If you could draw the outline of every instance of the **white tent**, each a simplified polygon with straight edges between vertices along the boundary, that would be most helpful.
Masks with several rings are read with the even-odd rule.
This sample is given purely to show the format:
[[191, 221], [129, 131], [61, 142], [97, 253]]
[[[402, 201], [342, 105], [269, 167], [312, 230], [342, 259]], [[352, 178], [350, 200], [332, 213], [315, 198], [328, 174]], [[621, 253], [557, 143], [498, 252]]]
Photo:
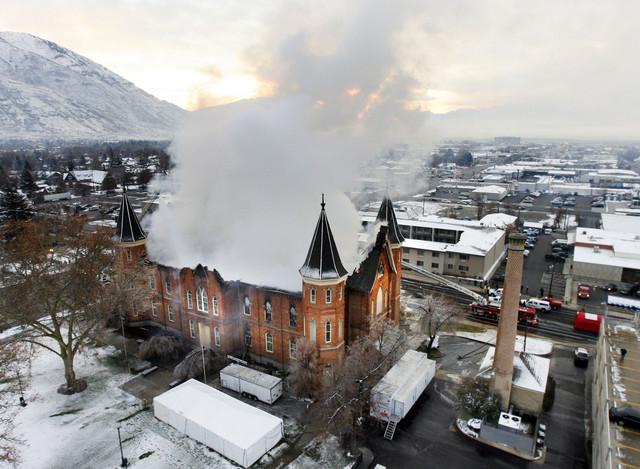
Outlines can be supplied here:
[[281, 419], [244, 403], [201, 382], [192, 379], [154, 398], [154, 416], [246, 468], [250, 466], [278, 443], [283, 436], [283, 423]]

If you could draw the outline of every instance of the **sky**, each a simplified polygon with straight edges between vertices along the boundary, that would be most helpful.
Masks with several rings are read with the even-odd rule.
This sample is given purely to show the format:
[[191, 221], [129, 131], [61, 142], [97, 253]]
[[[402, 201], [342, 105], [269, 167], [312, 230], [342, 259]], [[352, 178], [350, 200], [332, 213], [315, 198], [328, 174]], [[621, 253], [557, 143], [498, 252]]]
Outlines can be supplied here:
[[[359, 67], [370, 63], [370, 73], [375, 76], [376, 54], [395, 54], [394, 71], [405, 76], [405, 107], [441, 114], [458, 109], [492, 109], [484, 124], [486, 133], [499, 132], [493, 124], [499, 122], [508, 130], [524, 135], [582, 137], [637, 137], [634, 120], [639, 117], [637, 84], [640, 78], [640, 41], [636, 40], [636, 20], [640, 15], [640, 2], [617, 0], [606, 2], [590, 0], [541, 1], [487, 0], [432, 1], [404, 0], [399, 2], [315, 0], [256, 0], [251, 2], [190, 0], [179, 2], [165, 0], [10, 0], [3, 2], [0, 30], [27, 32], [60, 44], [109, 68], [151, 94], [189, 110], [260, 96], [276, 96], [289, 92], [298, 82], [283, 83], [283, 53], [295, 54], [302, 44], [318, 57], [339, 57], [351, 21], [365, 10], [373, 17], [392, 19], [388, 24], [374, 21], [378, 28], [393, 28], [393, 32], [371, 29], [351, 39], [356, 48], [378, 40], [379, 32], [390, 41], [369, 50], [370, 56], [348, 57]], [[346, 75], [354, 64], [336, 60], [331, 65]], [[470, 134], [484, 132], [477, 124], [468, 122]], [[399, 10], [411, 12], [400, 21], [393, 22]], [[301, 68], [309, 64], [299, 63], [289, 65]], [[355, 87], [340, 92], [355, 92]]]

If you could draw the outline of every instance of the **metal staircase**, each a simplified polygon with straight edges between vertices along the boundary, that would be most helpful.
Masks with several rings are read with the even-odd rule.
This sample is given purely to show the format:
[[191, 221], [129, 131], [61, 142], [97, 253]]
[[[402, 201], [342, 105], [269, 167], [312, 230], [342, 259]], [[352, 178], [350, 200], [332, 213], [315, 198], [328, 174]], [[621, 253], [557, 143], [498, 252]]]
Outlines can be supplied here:
[[392, 415], [389, 421], [388, 422], [384, 435], [384, 439], [392, 440], [399, 420], [396, 415]]

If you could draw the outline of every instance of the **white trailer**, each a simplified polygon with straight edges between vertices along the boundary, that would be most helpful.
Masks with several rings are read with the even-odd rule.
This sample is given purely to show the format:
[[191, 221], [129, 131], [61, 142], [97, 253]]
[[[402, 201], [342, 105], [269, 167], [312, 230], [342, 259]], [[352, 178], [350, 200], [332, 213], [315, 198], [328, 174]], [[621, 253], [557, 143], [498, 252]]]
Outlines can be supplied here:
[[385, 433], [385, 438], [392, 439], [397, 423], [404, 418], [426, 388], [435, 375], [436, 365], [434, 361], [429, 359], [425, 353], [409, 350], [403, 356], [373, 388], [371, 394], [371, 406], [370, 415], [380, 420], [389, 422]]
[[239, 392], [242, 396], [247, 397], [267, 403], [272, 405], [282, 394], [283, 384], [281, 379], [243, 366], [238, 364], [231, 364], [220, 371], [220, 380], [223, 387]]
[[154, 416], [164, 422], [216, 451], [246, 468], [252, 465], [277, 444], [284, 437], [283, 420], [236, 399], [203, 383], [192, 379], [154, 398]]

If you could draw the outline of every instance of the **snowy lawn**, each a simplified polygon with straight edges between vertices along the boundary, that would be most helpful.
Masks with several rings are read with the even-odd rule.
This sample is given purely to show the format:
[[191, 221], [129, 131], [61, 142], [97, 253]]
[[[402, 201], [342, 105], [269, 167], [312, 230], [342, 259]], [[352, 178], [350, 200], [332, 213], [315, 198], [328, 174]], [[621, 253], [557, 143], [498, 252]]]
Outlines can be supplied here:
[[[118, 468], [121, 462], [117, 428], [120, 424], [124, 456], [129, 460], [129, 467], [153, 469], [187, 467], [227, 469], [240, 467], [210, 449], [153, 417], [153, 407], [144, 410], [142, 401], [124, 391], [119, 387], [132, 378], [119, 363], [117, 358], [121, 352], [110, 346], [90, 349], [77, 357], [75, 369], [78, 377], [88, 380], [88, 388], [84, 392], [69, 396], [59, 394], [55, 391], [65, 381], [62, 359], [47, 350], [36, 347], [29, 376], [27, 368], [21, 369], [21, 374], [28, 383], [24, 393], [27, 406], [18, 408], [15, 420], [15, 435], [24, 442], [19, 447], [21, 459], [17, 466], [21, 468]], [[350, 464], [334, 438], [318, 437], [302, 451], [301, 455], [287, 467], [294, 468], [315, 467], [333, 469], [347, 468]], [[303, 429], [296, 420], [285, 418], [285, 438], [275, 448], [252, 467], [258, 469], [270, 464], [289, 448], [289, 444]], [[12, 467], [7, 462], [0, 467]]]

